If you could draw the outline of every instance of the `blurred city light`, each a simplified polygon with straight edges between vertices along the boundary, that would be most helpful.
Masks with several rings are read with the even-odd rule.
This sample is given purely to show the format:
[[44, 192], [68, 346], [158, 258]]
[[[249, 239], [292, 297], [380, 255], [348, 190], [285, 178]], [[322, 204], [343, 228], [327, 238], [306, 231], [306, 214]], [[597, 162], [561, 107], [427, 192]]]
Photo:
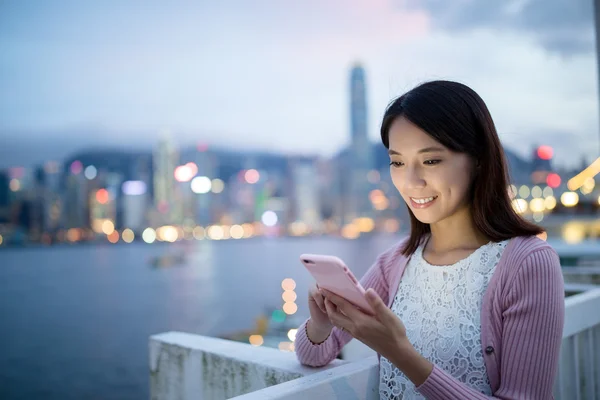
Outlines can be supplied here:
[[360, 231], [357, 226], [351, 223], [346, 225], [342, 228], [341, 234], [344, 238], [349, 239], [355, 239], [359, 237], [360, 235]]
[[72, 174], [76, 175], [82, 172], [83, 168], [81, 161], [75, 161], [71, 163], [70, 170]]
[[552, 196], [553, 196], [553, 189], [551, 187], [547, 186], [546, 186], [543, 191], [543, 197], [546, 198]]
[[295, 291], [291, 290], [285, 290], [282, 295], [282, 298], [284, 302], [295, 302], [297, 298]]
[[142, 238], [144, 241], [145, 242], [149, 244], [153, 243], [156, 239], [156, 233], [154, 229], [149, 227], [145, 229], [142, 234]]
[[519, 195], [522, 199], [526, 199], [528, 198], [530, 194], [530, 190], [528, 186], [524, 185], [522, 185], [519, 189]]
[[588, 178], [592, 178], [596, 176], [600, 171], [600, 157], [589, 166], [580, 173], [574, 177], [569, 180], [567, 184], [569, 190], [574, 191], [579, 189], [585, 183]]
[[573, 192], [566, 192], [562, 194], [560, 199], [562, 204], [566, 207], [572, 207], [577, 205], [579, 201], [579, 197], [577, 193]]
[[533, 198], [541, 198], [543, 194], [543, 193], [542, 189], [538, 186], [534, 186], [531, 190], [531, 194]]
[[566, 222], [562, 228], [562, 237], [564, 241], [570, 244], [575, 244], [580, 242], [585, 239], [585, 226], [583, 223], [575, 221]]
[[546, 182], [549, 187], [554, 189], [558, 188], [561, 184], [561, 179], [559, 175], [555, 173], [551, 173], [547, 175]]
[[541, 145], [543, 146], [539, 146], [537, 150], [537, 154], [539, 158], [544, 160], [548, 160], [552, 159], [553, 155], [553, 148], [549, 146], [545, 145]]
[[224, 231], [222, 227], [218, 225], [214, 225], [209, 227], [207, 231], [208, 233], [208, 237], [213, 240], [222, 240], [224, 237]]
[[177, 228], [173, 226], [169, 226], [167, 225], [168, 226], [163, 226], [157, 229], [157, 237], [161, 240], [163, 241], [172, 243], [177, 241], [179, 237], [179, 233]]
[[296, 288], [296, 284], [294, 280], [291, 278], [287, 278], [283, 280], [281, 286], [284, 291], [292, 291]]
[[244, 233], [243, 239], [244, 238], [248, 238], [252, 237], [255, 233], [255, 230], [252, 224], [246, 223], [245, 222], [242, 226]]
[[21, 186], [21, 185], [19, 180], [15, 178], [12, 179], [11, 179], [9, 183], [9, 187], [11, 191], [16, 192], [20, 190]]
[[188, 162], [186, 165], [193, 178], [198, 172], [198, 166], [193, 162]]
[[108, 191], [105, 189], [103, 188], [96, 191], [96, 201], [101, 204], [106, 204], [109, 202], [110, 198]]
[[211, 189], [211, 185], [212, 185], [211, 181], [208, 177], [204, 176], [200, 176], [192, 179], [191, 184], [191, 189], [194, 193], [199, 194], [204, 194], [208, 193]]
[[532, 212], [537, 213], [543, 212], [545, 209], [545, 204], [544, 199], [540, 198], [535, 198], [530, 201], [529, 206]]
[[138, 195], [142, 195], [146, 193], [147, 191], [147, 187], [146, 183], [142, 181], [137, 180], [135, 181], [125, 181], [122, 185], [122, 191], [124, 194], [133, 196]]
[[262, 222], [265, 226], [272, 227], [276, 225], [278, 221], [278, 218], [276, 213], [272, 211], [265, 211], [262, 216], [261, 219]]
[[271, 318], [273, 322], [280, 323], [285, 321], [286, 317], [286, 314], [281, 310], [277, 309], [273, 311], [272, 314]]
[[366, 233], [370, 232], [374, 229], [375, 225], [373, 219], [364, 217], [363, 218], [359, 218], [354, 221], [354, 225], [357, 227], [360, 232]]
[[196, 226], [193, 230], [193, 235], [194, 239], [199, 240], [203, 240], [205, 237], [205, 230], [204, 228], [200, 226]]
[[260, 175], [258, 171], [254, 169], [250, 169], [245, 172], [244, 177], [247, 183], [252, 184], [254, 184], [258, 182], [260, 178]]
[[513, 199], [512, 202], [513, 209], [519, 214], [522, 214], [526, 212], [528, 208], [528, 202], [524, 199], [521, 198], [517, 199]]
[[123, 231], [121, 236], [122, 236], [123, 241], [127, 243], [131, 243], [133, 242], [135, 238], [135, 234], [134, 233], [131, 229], [128, 228]]
[[119, 240], [119, 234], [115, 229], [113, 232], [108, 235], [107, 236], [109, 242], [113, 244], [116, 244]]
[[294, 342], [297, 334], [297, 329], [295, 328], [293, 328], [289, 330], [287, 335], [290, 341]]
[[193, 171], [192, 167], [191, 169], [188, 165], [183, 165], [176, 167], [174, 171], [174, 177], [176, 181], [181, 182], [189, 182], [194, 176]]
[[3, 237], [0, 233], [0, 245], [2, 245], [3, 241]]
[[230, 236], [234, 239], [239, 239], [243, 238], [244, 234], [244, 230], [242, 226], [240, 225], [232, 225], [230, 229]]
[[224, 182], [220, 179], [216, 178], [218, 179], [213, 179], [211, 182], [212, 192], [217, 194], [223, 192], [224, 188]]
[[296, 313], [298, 308], [295, 302], [285, 302], [283, 306], [283, 310], [286, 314], [291, 315], [295, 314]]
[[557, 202], [556, 198], [553, 196], [549, 196], [544, 199], [544, 204], [545, 208], [549, 210], [553, 210], [556, 206]]
[[593, 177], [588, 177], [584, 182], [581, 188], [580, 189], [581, 193], [585, 195], [592, 193], [595, 187], [595, 181]]
[[107, 235], [109, 235], [113, 233], [115, 229], [114, 223], [110, 220], [107, 219], [102, 222], [102, 232]]
[[95, 166], [91, 165], [87, 167], [86, 167], [84, 171], [84, 175], [86, 179], [91, 180], [95, 179], [97, 175], [97, 170]]
[[257, 346], [255, 347], [261, 346], [264, 342], [264, 340], [262, 336], [260, 335], [251, 335], [249, 338], [249, 343], [253, 346]]

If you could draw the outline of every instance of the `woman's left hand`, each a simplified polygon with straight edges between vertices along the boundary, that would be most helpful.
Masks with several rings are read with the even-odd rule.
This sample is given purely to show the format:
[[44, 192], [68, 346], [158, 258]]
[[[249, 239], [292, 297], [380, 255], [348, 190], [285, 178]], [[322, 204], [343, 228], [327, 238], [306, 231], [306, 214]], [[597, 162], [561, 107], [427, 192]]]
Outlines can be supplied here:
[[376, 315], [370, 315], [363, 312], [347, 300], [324, 289], [321, 290], [325, 298], [325, 304], [328, 316], [333, 325], [347, 332], [384, 357], [390, 359], [407, 346], [411, 347], [406, 335], [406, 328], [394, 312], [387, 307], [377, 293], [372, 289], [367, 289], [365, 297]]

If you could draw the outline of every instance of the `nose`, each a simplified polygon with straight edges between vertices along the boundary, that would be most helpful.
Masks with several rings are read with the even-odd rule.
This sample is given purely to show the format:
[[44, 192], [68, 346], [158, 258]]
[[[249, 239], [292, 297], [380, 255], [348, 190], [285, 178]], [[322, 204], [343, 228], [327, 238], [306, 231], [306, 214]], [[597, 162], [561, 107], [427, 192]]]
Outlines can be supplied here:
[[421, 189], [425, 187], [426, 183], [418, 169], [409, 167], [405, 169], [404, 184], [405, 189], [411, 190], [416, 189]]

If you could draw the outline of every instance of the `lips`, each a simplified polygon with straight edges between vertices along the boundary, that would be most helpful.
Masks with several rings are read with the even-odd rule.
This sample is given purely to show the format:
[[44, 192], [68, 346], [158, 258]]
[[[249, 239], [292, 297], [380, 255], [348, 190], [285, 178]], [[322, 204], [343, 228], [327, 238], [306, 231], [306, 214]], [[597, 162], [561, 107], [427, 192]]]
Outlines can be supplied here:
[[411, 197], [411, 200], [419, 204], [426, 204], [431, 202], [437, 198], [437, 196], [431, 196], [433, 197], [421, 198], [415, 198]]
[[432, 205], [438, 197], [439, 196], [433, 196], [429, 197], [419, 197], [421, 198], [410, 197], [411, 204], [412, 208], [414, 208], [421, 209], [426, 208]]

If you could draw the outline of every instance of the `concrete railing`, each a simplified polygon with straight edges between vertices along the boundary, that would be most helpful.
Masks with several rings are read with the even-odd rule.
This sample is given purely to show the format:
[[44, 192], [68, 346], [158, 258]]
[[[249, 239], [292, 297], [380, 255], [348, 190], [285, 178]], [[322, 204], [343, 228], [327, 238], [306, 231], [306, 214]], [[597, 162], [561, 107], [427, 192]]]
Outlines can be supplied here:
[[[235, 342], [175, 332], [150, 337], [151, 396], [152, 400], [167, 400], [218, 399], [235, 398], [239, 400], [276, 399], [296, 400], [305, 399], [315, 400], [336, 399], [378, 399], [379, 374], [377, 358], [372, 356], [351, 362], [336, 360], [324, 368], [311, 368], [300, 366], [293, 353]], [[556, 399], [572, 400], [581, 399], [600, 399], [600, 288], [586, 286], [584, 292], [565, 298], [566, 315], [559, 371], [554, 390]]]

